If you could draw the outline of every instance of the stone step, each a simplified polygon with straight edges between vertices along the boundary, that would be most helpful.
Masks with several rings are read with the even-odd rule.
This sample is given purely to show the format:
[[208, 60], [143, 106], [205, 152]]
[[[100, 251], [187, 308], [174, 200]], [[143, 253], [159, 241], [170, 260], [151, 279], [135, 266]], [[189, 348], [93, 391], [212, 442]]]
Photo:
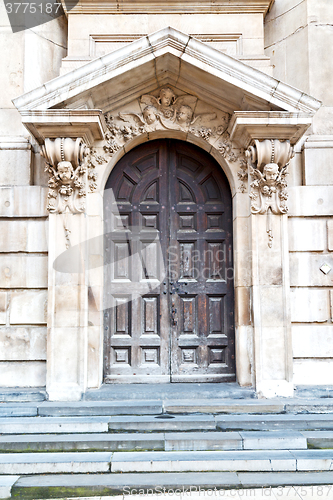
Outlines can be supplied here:
[[253, 432], [184, 432], [150, 433], [80, 434], [43, 434], [21, 435], [6, 435], [0, 436], [0, 452], [25, 452], [88, 451], [182, 451], [229, 450], [248, 450], [269, 449], [273, 450], [284, 449], [307, 449], [307, 439], [299, 432], [286, 431], [282, 432], [276, 431]]
[[291, 414], [280, 414], [278, 415], [218, 415], [215, 417], [218, 430], [276, 430], [291, 429], [304, 431], [311, 430], [333, 430], [333, 414], [299, 414], [295, 415]]
[[7, 475], [43, 474], [76, 473], [104, 473], [110, 471], [110, 464], [112, 453], [106, 452], [83, 452], [71, 453], [8, 453], [0, 454], [0, 474]]
[[217, 450], [277, 450], [300, 449], [307, 449], [307, 443], [306, 439], [301, 433], [289, 431], [255, 432], [207, 432], [201, 433], [197, 432], [175, 433], [169, 433], [165, 435], [165, 451], [194, 451]]
[[190, 452], [186, 451], [154, 452], [115, 452], [112, 457], [111, 464], [111, 472], [139, 472], [143, 473], [160, 472], [193, 472], [214, 471], [218, 472], [229, 471], [246, 471], [250, 472], [261, 471], [271, 472], [298, 471], [332, 471], [332, 464], [333, 460], [331, 450], [269, 450], [257, 451], [243, 450], [241, 451], [196, 451]]
[[138, 450], [142, 451], [147, 450], [157, 450], [161, 451], [165, 450], [165, 446], [164, 433], [144, 434], [132, 433], [128, 434], [118, 433], [115, 434], [105, 433], [99, 434], [44, 434], [22, 435], [9, 436], [9, 435], [0, 436], [0, 451], [5, 452], [31, 452], [84, 451], [121, 451], [128, 450], [133, 451]]
[[[124, 498], [137, 494], [142, 498], [162, 498], [163, 490], [167, 492], [167, 498], [179, 498], [183, 492], [182, 498], [196, 498], [200, 499], [209, 497], [226, 498], [246, 498], [297, 499], [302, 497], [297, 492], [297, 486], [302, 486], [302, 491], [307, 493], [304, 498], [316, 499], [317, 485], [323, 485], [319, 491], [325, 499], [332, 498], [332, 472], [258, 472], [224, 472], [217, 474], [213, 472], [173, 472], [171, 473], [160, 473], [140, 474], [136, 473], [110, 474], [68, 474], [23, 476], [18, 479], [14, 476], [6, 477], [7, 488], [12, 485], [11, 491], [12, 497], [27, 500], [34, 500], [38, 498], [51, 498], [102, 496], [124, 495]], [[202, 490], [213, 489], [214, 496], [208, 491], [206, 495]], [[241, 490], [244, 488], [252, 488], [249, 490]], [[273, 491], [271, 487], [279, 488]], [[240, 491], [238, 496], [236, 490]], [[287, 486], [285, 490], [281, 488]], [[174, 492], [174, 496], [169, 495]]]
[[307, 440], [308, 446], [309, 448], [326, 449], [333, 449], [333, 432], [327, 431], [303, 431], [302, 433]]
[[285, 400], [278, 399], [266, 400], [257, 400], [255, 399], [241, 400], [210, 399], [209, 401], [197, 399], [185, 399], [183, 400], [170, 400], [164, 401], [163, 407], [165, 412], [173, 414], [208, 413], [219, 414], [219, 413], [232, 414], [274, 414], [285, 413], [289, 414], [324, 413], [333, 413], [333, 399], [299, 400], [295, 399]]
[[111, 418], [101, 416], [99, 417], [26, 417], [4, 418], [0, 418], [0, 434], [25, 434], [56, 433], [91, 433], [108, 432], [108, 424]]
[[239, 472], [263, 472], [332, 471], [332, 450], [270, 450], [258, 451], [243, 450], [241, 451], [177, 451], [121, 452], [82, 452], [70, 453], [66, 452], [52, 453], [6, 453], [0, 454], [0, 475], [52, 474], [67, 473], [104, 473], [108, 472], [121, 473], [138, 472], [142, 473], [161, 472], [200, 472], [209, 471], [224, 472], [228, 471]]
[[40, 402], [46, 400], [46, 392], [45, 388], [41, 387], [31, 388], [22, 388], [4, 387], [0, 387], [0, 402], [4, 402], [8, 403], [13, 402]]
[[329, 399], [323, 400], [307, 400], [301, 401], [293, 399], [289, 400], [262, 400], [250, 399], [246, 400], [224, 399], [212, 399], [208, 400], [195, 398], [194, 400], [150, 400], [98, 401], [63, 402], [29, 402], [25, 403], [19, 402], [0, 402], [0, 417], [18, 416], [101, 416], [124, 415], [155, 415], [164, 413], [171, 414], [256, 414], [260, 415], [273, 414], [323, 414], [333, 413], [333, 400]]
[[38, 415], [43, 417], [46, 416], [92, 416], [96, 415], [100, 416], [125, 415], [157, 415], [163, 413], [163, 405], [162, 401], [105, 401], [101, 402], [91, 401], [82, 401], [78, 402], [67, 402], [63, 403], [55, 402], [44, 402], [38, 406]]
[[176, 431], [212, 430], [216, 430], [216, 423], [213, 415], [202, 415], [174, 416], [163, 414], [164, 415], [150, 416], [141, 416], [111, 417], [109, 424], [109, 431], [149, 432]]

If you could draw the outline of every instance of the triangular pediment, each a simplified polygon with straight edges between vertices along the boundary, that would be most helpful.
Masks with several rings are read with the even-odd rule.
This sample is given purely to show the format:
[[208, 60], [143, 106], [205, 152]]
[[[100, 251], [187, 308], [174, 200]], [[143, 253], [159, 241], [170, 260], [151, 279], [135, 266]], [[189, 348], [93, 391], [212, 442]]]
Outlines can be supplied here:
[[187, 35], [169, 27], [135, 41], [116, 51], [94, 60], [83, 66], [46, 83], [42, 86], [17, 98], [13, 102], [20, 112], [56, 109], [100, 109], [105, 112], [126, 106], [143, 95], [153, 93], [164, 86], [171, 86], [180, 93], [191, 94], [219, 110], [229, 113], [236, 111], [283, 111], [313, 115], [320, 106], [320, 102], [296, 89], [281, 82]]

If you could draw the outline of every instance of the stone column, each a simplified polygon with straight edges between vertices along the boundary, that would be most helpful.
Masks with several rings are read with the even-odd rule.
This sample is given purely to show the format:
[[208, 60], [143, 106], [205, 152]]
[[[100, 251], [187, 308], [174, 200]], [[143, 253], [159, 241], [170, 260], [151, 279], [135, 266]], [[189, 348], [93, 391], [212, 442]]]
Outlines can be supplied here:
[[88, 297], [88, 288], [86, 267], [88, 262], [87, 241], [87, 218], [85, 212], [85, 202], [87, 191], [87, 168], [86, 163], [89, 150], [81, 138], [74, 139], [68, 138], [46, 139], [41, 151], [47, 162], [47, 169], [50, 175], [48, 200], [49, 225], [48, 307], [47, 366], [47, 390], [50, 400], [79, 400], [87, 385], [86, 379], [87, 375]]
[[259, 397], [293, 396], [293, 365], [291, 337], [289, 267], [287, 213], [287, 167], [292, 154], [291, 142], [270, 139], [261, 141], [255, 139], [246, 152], [248, 164], [250, 183], [251, 211], [252, 279], [252, 306], [254, 337], [254, 362], [256, 389]]

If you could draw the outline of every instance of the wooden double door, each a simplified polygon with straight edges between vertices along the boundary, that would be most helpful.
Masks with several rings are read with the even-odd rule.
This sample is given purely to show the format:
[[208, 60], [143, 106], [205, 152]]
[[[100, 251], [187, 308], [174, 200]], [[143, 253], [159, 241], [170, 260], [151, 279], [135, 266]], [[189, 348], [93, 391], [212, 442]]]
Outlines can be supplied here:
[[231, 193], [227, 180], [219, 165], [205, 152], [193, 145], [175, 140], [159, 140], [146, 143], [132, 150], [122, 158], [111, 173], [106, 186], [104, 209], [105, 229], [104, 244], [105, 248], [104, 371], [105, 382], [206, 382], [235, 380], [233, 272]]

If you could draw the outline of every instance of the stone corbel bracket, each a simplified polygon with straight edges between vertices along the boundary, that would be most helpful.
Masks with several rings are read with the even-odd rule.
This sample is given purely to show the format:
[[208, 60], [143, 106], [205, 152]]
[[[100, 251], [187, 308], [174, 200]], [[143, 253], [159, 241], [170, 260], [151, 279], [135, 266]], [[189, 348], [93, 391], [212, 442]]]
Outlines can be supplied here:
[[288, 164], [293, 154], [293, 149], [289, 141], [280, 141], [276, 139], [267, 139], [263, 141], [254, 140], [254, 145], [250, 146], [246, 152], [246, 156], [248, 161], [249, 174], [253, 180], [250, 185], [251, 189], [250, 195], [251, 201], [251, 212], [255, 214], [264, 214], [270, 211], [276, 215], [287, 213], [288, 209], [286, 204], [288, 196], [287, 187], [287, 170]]
[[74, 139], [61, 137], [54, 140], [46, 137], [41, 153], [46, 161], [46, 169], [50, 175], [48, 196], [49, 202], [47, 208], [49, 212], [63, 213], [67, 211], [74, 213], [84, 212], [85, 208], [84, 200], [87, 193], [87, 168], [86, 163], [87, 157], [90, 152], [87, 146], [81, 138]]
[[[293, 155], [293, 146], [302, 136], [311, 124], [313, 116], [303, 113], [275, 112], [235, 112], [231, 119], [228, 130], [232, 141], [246, 150], [248, 173], [252, 181], [250, 184], [251, 214], [267, 214], [267, 222], [268, 246], [272, 247], [273, 236], [272, 231], [271, 214], [279, 215], [286, 214], [288, 210], [287, 203], [288, 196], [287, 185], [287, 170], [288, 164]], [[244, 182], [244, 168], [241, 173]]]
[[[272, 163], [278, 164], [278, 173], [275, 166], [271, 168], [269, 184], [273, 187], [272, 180], [281, 181], [283, 185], [286, 181], [286, 170], [284, 170], [292, 155], [292, 148], [303, 135], [310, 126], [312, 122], [312, 114], [308, 113], [303, 113], [271, 111], [236, 111], [231, 118], [228, 129], [230, 135], [230, 139], [236, 146], [248, 151], [247, 153], [249, 174], [256, 177], [253, 182], [258, 181], [259, 184], [267, 181], [266, 176], [266, 172], [268, 168], [264, 170], [265, 165]], [[254, 203], [251, 195], [252, 201], [252, 213], [264, 213], [267, 209], [260, 208]], [[239, 176], [243, 183], [246, 181], [245, 164], [239, 174]], [[276, 209], [280, 213], [285, 213], [285, 203], [280, 204], [282, 211]], [[275, 173], [275, 180], [273, 177], [272, 168]], [[251, 186], [251, 193], [256, 186]], [[284, 196], [286, 186], [281, 186], [284, 190]], [[263, 191], [271, 192], [268, 188]]]
[[49, 212], [58, 213], [70, 212], [75, 213], [84, 212], [85, 208], [84, 200], [88, 191], [93, 191], [96, 185], [96, 173], [92, 171], [95, 165], [93, 159], [95, 152], [88, 149], [97, 141], [104, 139], [107, 129], [104, 117], [101, 110], [72, 110], [60, 109], [58, 110], [47, 110], [21, 111], [22, 120], [25, 126], [41, 146], [41, 153], [46, 161], [46, 169], [50, 175], [48, 199], [49, 200], [47, 208]]

